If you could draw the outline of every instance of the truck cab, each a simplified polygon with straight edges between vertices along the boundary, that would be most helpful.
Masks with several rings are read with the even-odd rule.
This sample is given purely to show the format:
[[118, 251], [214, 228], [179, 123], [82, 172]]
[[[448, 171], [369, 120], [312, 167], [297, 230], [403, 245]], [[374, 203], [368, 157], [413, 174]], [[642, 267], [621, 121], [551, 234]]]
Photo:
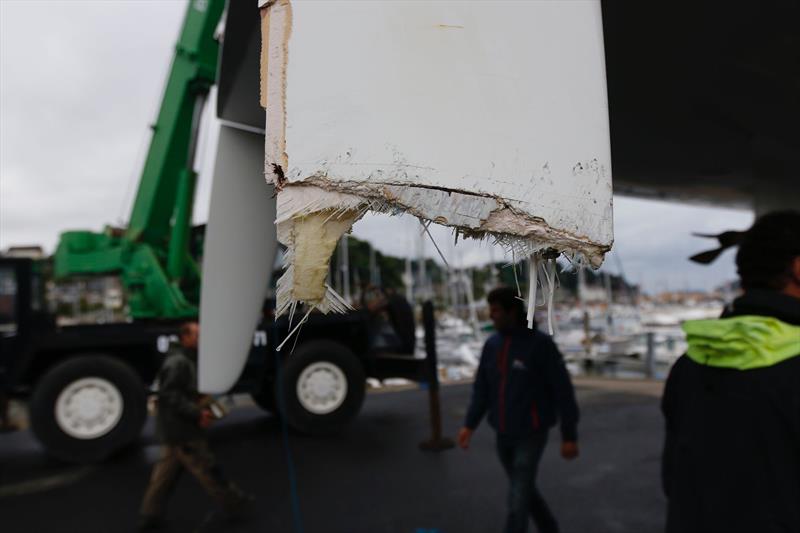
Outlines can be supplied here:
[[44, 292], [46, 263], [28, 258], [2, 258], [0, 266], [0, 394], [27, 402], [30, 427], [45, 449], [54, 456], [71, 461], [88, 462], [102, 459], [132, 442], [138, 437], [147, 415], [147, 394], [162, 359], [158, 338], [175, 334], [177, 323], [126, 323], [59, 325], [54, 314], [49, 311]]

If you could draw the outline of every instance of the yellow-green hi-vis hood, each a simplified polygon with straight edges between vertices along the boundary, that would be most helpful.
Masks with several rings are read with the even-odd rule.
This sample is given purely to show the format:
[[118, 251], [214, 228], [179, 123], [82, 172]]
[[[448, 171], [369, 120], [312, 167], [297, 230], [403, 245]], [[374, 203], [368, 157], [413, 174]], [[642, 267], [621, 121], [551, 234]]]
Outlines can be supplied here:
[[800, 355], [800, 328], [770, 317], [745, 315], [726, 319], [687, 321], [683, 325], [683, 329], [687, 335], [688, 346], [687, 355], [695, 362], [709, 366], [745, 370], [771, 366], [793, 357]]

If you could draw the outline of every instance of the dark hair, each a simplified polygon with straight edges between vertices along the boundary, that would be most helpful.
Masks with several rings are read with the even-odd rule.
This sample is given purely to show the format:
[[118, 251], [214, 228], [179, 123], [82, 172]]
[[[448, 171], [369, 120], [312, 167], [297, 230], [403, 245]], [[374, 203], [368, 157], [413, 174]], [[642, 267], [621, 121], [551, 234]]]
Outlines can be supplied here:
[[527, 311], [523, 301], [519, 299], [517, 293], [512, 287], [500, 286], [490, 291], [486, 298], [489, 304], [496, 304], [501, 306], [506, 312], [516, 312], [518, 320], [522, 323], [526, 320]]
[[179, 336], [182, 337], [189, 335], [191, 333], [191, 329], [193, 325], [199, 324], [195, 321], [188, 321], [183, 323], [182, 323], [179, 330]]
[[737, 269], [743, 290], [756, 289], [782, 290], [790, 279], [792, 261], [800, 255], [800, 211], [783, 211], [768, 214], [758, 218], [751, 228], [746, 232], [740, 244], [736, 259]]

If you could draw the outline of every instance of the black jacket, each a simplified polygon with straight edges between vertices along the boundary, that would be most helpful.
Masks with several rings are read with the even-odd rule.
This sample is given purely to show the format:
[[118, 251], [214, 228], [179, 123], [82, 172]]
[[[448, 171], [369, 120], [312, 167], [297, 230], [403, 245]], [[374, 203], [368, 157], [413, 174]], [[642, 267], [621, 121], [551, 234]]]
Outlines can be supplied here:
[[158, 398], [156, 428], [159, 439], [166, 444], [180, 444], [205, 438], [205, 430], [199, 426], [201, 410], [198, 403], [199, 397], [197, 389], [197, 383], [195, 357], [193, 353], [186, 353], [182, 347], [172, 347], [158, 374]]
[[662, 408], [666, 421], [666, 436], [662, 466], [663, 485], [668, 501], [667, 532], [800, 533], [800, 327], [800, 301], [775, 292], [753, 291], [736, 300], [732, 308], [717, 321], [699, 321], [684, 327], [688, 332], [689, 352], [678, 360], [671, 370], [662, 399]]
[[394, 330], [400, 343], [398, 348], [401, 354], [413, 354], [415, 350], [416, 336], [415, 332], [416, 330], [413, 309], [407, 300], [402, 296], [398, 294], [388, 296], [386, 304], [386, 310]]
[[551, 427], [560, 419], [563, 441], [576, 441], [579, 413], [571, 381], [560, 353], [550, 337], [541, 332], [524, 328], [519, 328], [509, 335], [496, 334], [490, 337], [485, 344], [473, 387], [473, 392], [465, 423], [466, 427], [475, 429], [488, 410], [488, 422], [502, 436], [510, 438], [525, 437], [536, 431]]

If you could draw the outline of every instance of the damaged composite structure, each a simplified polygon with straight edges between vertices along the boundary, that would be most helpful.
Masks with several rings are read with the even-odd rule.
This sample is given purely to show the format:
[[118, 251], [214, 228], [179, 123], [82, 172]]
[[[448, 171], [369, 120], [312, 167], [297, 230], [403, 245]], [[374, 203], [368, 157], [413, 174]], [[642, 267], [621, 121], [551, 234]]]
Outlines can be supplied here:
[[[599, 2], [515, 2], [486, 4], [474, 2], [294, 2], [278, 0], [261, 3], [261, 103], [266, 111], [265, 174], [277, 191], [277, 237], [288, 249], [286, 271], [278, 284], [278, 314], [291, 310], [298, 301], [325, 312], [345, 310], [347, 304], [325, 283], [330, 257], [338, 240], [367, 211], [406, 213], [453, 228], [457, 235], [492, 238], [532, 261], [532, 270], [552, 285], [554, 257], [561, 253], [597, 268], [612, 245], [612, 191], [602, 26]], [[530, 316], [537, 286], [533, 282], [528, 296]]]

